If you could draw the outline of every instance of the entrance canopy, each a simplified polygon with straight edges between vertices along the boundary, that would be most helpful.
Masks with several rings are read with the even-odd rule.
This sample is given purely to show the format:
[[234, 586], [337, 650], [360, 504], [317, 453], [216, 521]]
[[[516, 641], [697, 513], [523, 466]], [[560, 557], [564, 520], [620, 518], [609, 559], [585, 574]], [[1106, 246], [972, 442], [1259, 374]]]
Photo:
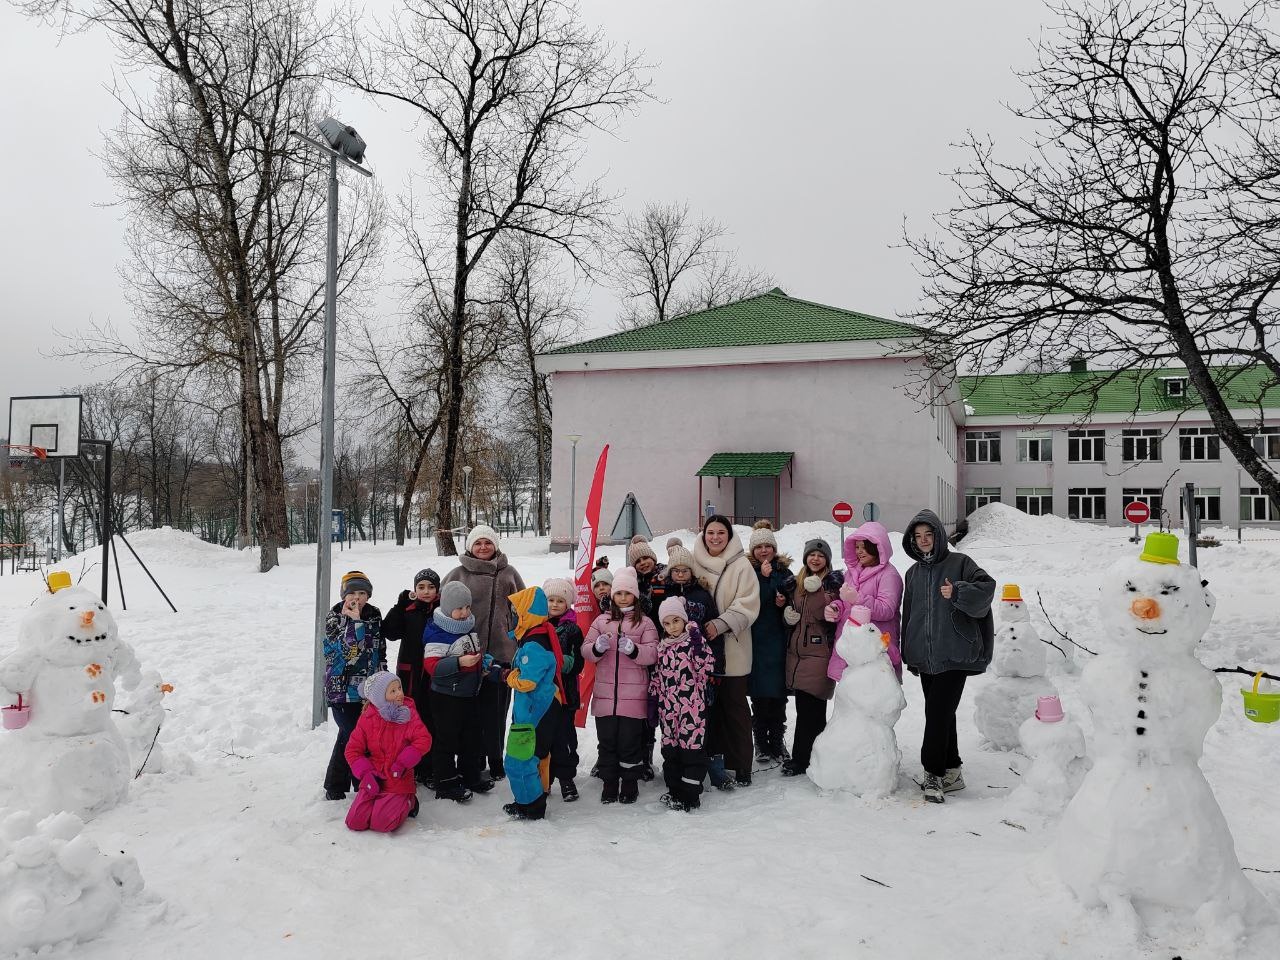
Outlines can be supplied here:
[[780, 527], [780, 476], [784, 469], [792, 480], [793, 452], [721, 452], [713, 454], [697, 472], [699, 480], [699, 507], [703, 502], [703, 477], [711, 477], [732, 479], [734, 486], [734, 509], [731, 518], [734, 522], [749, 525], [761, 519], [769, 519], [775, 528]]

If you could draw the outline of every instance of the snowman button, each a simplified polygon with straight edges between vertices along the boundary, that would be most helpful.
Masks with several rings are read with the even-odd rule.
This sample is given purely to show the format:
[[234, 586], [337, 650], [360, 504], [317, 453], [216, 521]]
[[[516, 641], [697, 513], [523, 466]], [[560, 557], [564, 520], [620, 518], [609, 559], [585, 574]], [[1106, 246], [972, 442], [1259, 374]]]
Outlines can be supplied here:
[[1139, 735], [1144, 735], [1146, 731], [1145, 727], [1140, 726], [1136, 728], [1136, 733]]

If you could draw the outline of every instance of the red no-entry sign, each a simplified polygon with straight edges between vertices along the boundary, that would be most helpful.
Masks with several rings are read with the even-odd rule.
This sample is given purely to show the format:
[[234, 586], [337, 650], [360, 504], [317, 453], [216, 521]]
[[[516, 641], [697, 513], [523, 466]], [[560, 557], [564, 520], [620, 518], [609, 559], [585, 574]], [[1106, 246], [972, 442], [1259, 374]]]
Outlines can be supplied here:
[[835, 503], [832, 509], [832, 516], [834, 521], [840, 524], [844, 524], [851, 520], [854, 512], [852, 505], [843, 501]]
[[1144, 523], [1150, 519], [1151, 513], [1149, 506], [1145, 503], [1140, 501], [1135, 501], [1126, 505], [1123, 512], [1124, 516], [1127, 521], [1136, 525]]

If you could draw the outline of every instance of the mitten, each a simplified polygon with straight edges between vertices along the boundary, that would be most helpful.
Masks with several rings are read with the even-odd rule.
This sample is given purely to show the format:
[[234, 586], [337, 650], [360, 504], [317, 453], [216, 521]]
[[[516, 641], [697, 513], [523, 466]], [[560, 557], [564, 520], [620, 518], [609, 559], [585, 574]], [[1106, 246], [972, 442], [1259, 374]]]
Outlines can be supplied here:
[[832, 623], [838, 622], [840, 610], [837, 604], [832, 603], [824, 607], [823, 615], [825, 622]]
[[374, 768], [372, 762], [367, 756], [362, 756], [350, 765], [352, 775], [356, 780], [363, 781], [365, 778], [374, 776]]
[[410, 590], [402, 590], [397, 600], [397, 606], [404, 608], [408, 606], [410, 602]]
[[501, 683], [504, 679], [504, 669], [496, 663], [492, 663], [485, 671], [486, 679], [495, 683]]
[[805, 592], [810, 594], [818, 592], [822, 587], [822, 579], [815, 575], [810, 575], [805, 577], [803, 583]]
[[621, 654], [625, 656], [633, 656], [636, 650], [636, 646], [633, 640], [629, 637], [623, 636], [619, 642], [618, 649]]
[[360, 779], [360, 791], [370, 797], [375, 797], [381, 792], [381, 788], [375, 776], [370, 774]]
[[841, 600], [850, 605], [855, 604], [859, 598], [857, 589], [852, 583], [847, 582], [840, 587], [839, 596]]
[[608, 651], [610, 644], [610, 638], [605, 635], [600, 635], [596, 640], [593, 645], [595, 652], [599, 655], [603, 655]]
[[495, 658], [490, 653], [485, 653], [482, 658], [481, 664], [484, 671], [488, 672], [495, 662]]
[[789, 606], [783, 610], [783, 618], [787, 624], [793, 626], [799, 623], [801, 616], [799, 612], [793, 607]]

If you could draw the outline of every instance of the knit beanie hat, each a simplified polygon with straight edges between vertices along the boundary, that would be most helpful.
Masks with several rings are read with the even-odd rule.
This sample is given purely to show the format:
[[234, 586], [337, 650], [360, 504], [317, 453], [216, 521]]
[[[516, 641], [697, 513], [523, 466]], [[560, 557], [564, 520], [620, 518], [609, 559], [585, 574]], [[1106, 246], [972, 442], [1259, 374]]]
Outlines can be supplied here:
[[557, 597], [563, 600], [571, 606], [575, 603], [576, 593], [574, 586], [567, 578], [550, 578], [543, 583], [542, 589], [548, 600]]
[[611, 590], [611, 596], [621, 591], [627, 591], [639, 600], [640, 592], [636, 571], [631, 566], [623, 568], [615, 575]]
[[777, 544], [771, 523], [767, 520], [760, 520], [755, 523], [749, 539], [748, 553], [753, 552], [757, 546], [766, 545], [773, 547], [777, 552]]
[[453, 610], [470, 606], [473, 598], [470, 590], [465, 583], [458, 581], [451, 581], [442, 587], [440, 595], [440, 610], [447, 614], [451, 614]]
[[437, 589], [440, 587], [441, 579], [438, 573], [429, 568], [425, 568], [417, 573], [414, 578], [413, 584], [415, 589], [420, 582], [427, 581], [434, 585]]
[[610, 584], [614, 583], [614, 577], [611, 571], [606, 567], [598, 567], [592, 572], [591, 584], [592, 588], [602, 582]]
[[490, 526], [482, 524], [473, 527], [467, 536], [465, 541], [466, 551], [470, 553], [476, 541], [480, 539], [487, 539], [491, 541], [497, 550], [501, 550], [500, 538], [497, 532]]
[[402, 723], [408, 721], [410, 714], [409, 707], [403, 703], [393, 705], [386, 700], [386, 692], [391, 683], [396, 682], [400, 679], [390, 672], [383, 670], [370, 675], [364, 682], [361, 689], [362, 696], [374, 706], [382, 717], [391, 722]]
[[668, 572], [678, 567], [683, 567], [694, 570], [693, 555], [683, 544], [679, 538], [671, 537], [666, 544], [668, 553], [667, 566]]
[[857, 625], [863, 625], [871, 623], [871, 612], [869, 608], [863, 605], [857, 605], [849, 609], [847, 618]]
[[345, 599], [348, 594], [358, 590], [364, 591], [371, 598], [373, 591], [369, 578], [363, 573], [357, 570], [353, 570], [343, 575], [341, 582], [340, 597]]
[[659, 623], [670, 617], [678, 617], [688, 623], [689, 617], [684, 598], [672, 596], [665, 599], [659, 606]]
[[816, 538], [806, 542], [803, 549], [802, 562], [807, 561], [808, 556], [813, 552], [818, 551], [824, 556], [826, 564], [828, 568], [832, 566], [832, 552], [830, 547], [824, 539]]
[[647, 557], [652, 559], [656, 562], [657, 558], [648, 540], [640, 535], [636, 535], [632, 539], [628, 548], [627, 555], [628, 566], [634, 567], [639, 560]]

